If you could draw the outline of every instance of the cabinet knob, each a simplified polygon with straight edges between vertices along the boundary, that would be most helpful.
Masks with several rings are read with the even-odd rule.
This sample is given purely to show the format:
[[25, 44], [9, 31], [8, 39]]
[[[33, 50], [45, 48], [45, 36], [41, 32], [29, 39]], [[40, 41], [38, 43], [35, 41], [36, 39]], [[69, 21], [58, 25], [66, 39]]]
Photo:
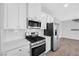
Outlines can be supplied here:
[[19, 49], [19, 51], [22, 51], [22, 49]]
[[27, 52], [30, 53], [30, 51]]

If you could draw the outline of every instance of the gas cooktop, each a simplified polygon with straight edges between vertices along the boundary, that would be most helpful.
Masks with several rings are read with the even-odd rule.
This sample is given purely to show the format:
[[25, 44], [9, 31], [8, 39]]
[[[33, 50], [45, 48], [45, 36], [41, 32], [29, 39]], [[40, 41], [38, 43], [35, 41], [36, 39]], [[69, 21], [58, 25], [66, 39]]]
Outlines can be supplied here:
[[44, 37], [36, 36], [34, 37], [30, 35], [31, 36], [26, 36], [26, 39], [30, 41], [32, 43], [42, 40], [46, 39]]

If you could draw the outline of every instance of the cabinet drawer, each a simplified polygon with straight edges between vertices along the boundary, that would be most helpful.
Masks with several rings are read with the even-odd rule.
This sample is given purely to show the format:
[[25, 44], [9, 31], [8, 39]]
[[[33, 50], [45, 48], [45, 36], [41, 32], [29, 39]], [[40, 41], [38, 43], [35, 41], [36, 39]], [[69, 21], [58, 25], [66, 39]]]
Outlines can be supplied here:
[[6, 53], [7, 56], [26, 56], [30, 55], [30, 46], [26, 45], [26, 46], [21, 47], [7, 52]]
[[19, 49], [16, 49], [6, 52], [7, 57], [8, 56], [12, 56], [18, 53], [19, 51]]
[[49, 50], [50, 52], [51, 46], [51, 37], [46, 37], [46, 54]]

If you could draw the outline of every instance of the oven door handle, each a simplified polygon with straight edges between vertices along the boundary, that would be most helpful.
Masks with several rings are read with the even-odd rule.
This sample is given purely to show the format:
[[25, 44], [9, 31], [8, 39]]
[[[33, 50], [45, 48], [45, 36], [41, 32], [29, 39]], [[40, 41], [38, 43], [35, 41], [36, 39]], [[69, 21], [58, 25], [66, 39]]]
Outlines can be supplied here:
[[42, 42], [44, 43], [37, 44], [31, 47], [32, 48], [34, 48], [40, 46], [44, 44], [46, 44], [46, 42]]

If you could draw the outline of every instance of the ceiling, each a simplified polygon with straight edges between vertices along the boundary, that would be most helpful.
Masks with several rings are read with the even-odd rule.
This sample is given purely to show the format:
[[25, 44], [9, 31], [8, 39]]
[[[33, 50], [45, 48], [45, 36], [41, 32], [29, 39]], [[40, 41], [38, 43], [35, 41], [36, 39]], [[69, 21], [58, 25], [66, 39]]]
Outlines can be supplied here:
[[42, 11], [47, 13], [51, 15], [56, 19], [63, 21], [67, 20], [78, 19], [79, 17], [79, 3], [69, 3], [68, 7], [65, 8], [64, 5], [66, 3], [42, 3]]

